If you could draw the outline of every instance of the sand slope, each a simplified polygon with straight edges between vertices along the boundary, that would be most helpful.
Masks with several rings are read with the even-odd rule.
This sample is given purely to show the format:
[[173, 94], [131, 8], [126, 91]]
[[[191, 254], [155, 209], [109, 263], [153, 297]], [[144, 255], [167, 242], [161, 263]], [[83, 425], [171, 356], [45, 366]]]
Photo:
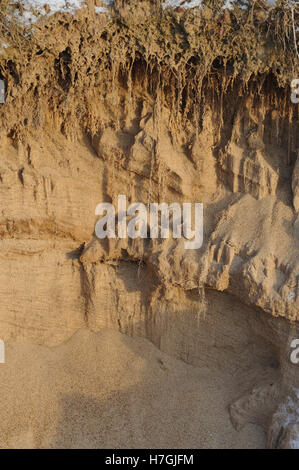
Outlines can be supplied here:
[[1, 447], [58, 448], [149, 448], [218, 447], [231, 448], [264, 447], [264, 434], [260, 427], [248, 425], [240, 432], [235, 431], [230, 423], [227, 406], [231, 398], [230, 381], [228, 376], [224, 377], [212, 370], [201, 369], [187, 365], [162, 353], [145, 339], [132, 339], [111, 330], [105, 330], [97, 334], [80, 329], [70, 340], [59, 346], [50, 348], [21, 343], [6, 344], [6, 364], [0, 366], [0, 437]]

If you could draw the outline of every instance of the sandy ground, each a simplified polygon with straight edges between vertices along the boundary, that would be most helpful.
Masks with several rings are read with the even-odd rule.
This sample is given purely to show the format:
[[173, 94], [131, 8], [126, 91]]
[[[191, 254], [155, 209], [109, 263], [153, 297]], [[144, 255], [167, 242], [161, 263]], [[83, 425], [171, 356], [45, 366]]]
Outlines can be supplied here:
[[0, 365], [0, 437], [1, 447], [44, 448], [185, 448], [255, 448], [264, 446], [264, 434], [260, 427], [248, 425], [240, 432], [235, 431], [230, 422], [227, 410], [231, 394], [229, 377], [222, 377], [219, 372], [196, 368], [163, 354], [147, 340], [127, 337], [119, 333], [107, 330], [95, 334], [81, 329], [69, 341], [54, 348], [48, 348], [30, 344], [12, 343], [6, 345], [6, 363]]

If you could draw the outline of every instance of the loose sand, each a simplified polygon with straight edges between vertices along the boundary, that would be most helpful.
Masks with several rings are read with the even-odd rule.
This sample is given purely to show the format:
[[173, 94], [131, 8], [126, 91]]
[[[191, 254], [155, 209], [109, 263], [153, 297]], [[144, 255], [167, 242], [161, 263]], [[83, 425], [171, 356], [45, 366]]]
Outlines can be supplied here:
[[260, 448], [265, 446], [265, 434], [259, 426], [248, 425], [238, 433], [231, 425], [227, 408], [232, 399], [232, 389], [230, 377], [215, 370], [193, 367], [162, 353], [147, 340], [138, 338], [133, 339], [111, 330], [104, 330], [99, 333], [92, 333], [87, 330], [80, 330], [68, 341], [53, 348], [14, 342], [6, 344], [6, 363], [0, 365], [0, 439], [1, 447], [44, 448], [172, 448]]

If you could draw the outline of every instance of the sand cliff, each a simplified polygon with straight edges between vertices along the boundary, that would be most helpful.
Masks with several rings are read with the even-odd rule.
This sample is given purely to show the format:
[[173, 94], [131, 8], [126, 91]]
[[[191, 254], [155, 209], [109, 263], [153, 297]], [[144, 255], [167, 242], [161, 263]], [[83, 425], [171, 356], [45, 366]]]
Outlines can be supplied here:
[[[73, 14], [60, 13], [40, 19], [25, 35], [18, 30], [11, 37], [2, 30], [7, 45], [0, 55], [1, 73], [6, 85], [6, 103], [0, 107], [0, 246], [0, 337], [6, 341], [11, 352], [1, 374], [3, 382], [11, 382], [9, 409], [3, 408], [2, 446], [185, 447], [299, 447], [298, 409], [299, 366], [290, 362], [290, 342], [299, 336], [299, 175], [299, 136], [298, 106], [290, 101], [290, 81], [299, 75], [288, 12], [267, 7], [248, 12], [221, 9], [217, 14], [207, 7], [202, 11], [162, 9], [160, 3], [116, 1], [108, 12], [95, 13], [93, 3]], [[184, 240], [102, 240], [95, 238], [95, 207], [102, 201], [116, 203], [119, 194], [125, 194], [129, 202], [204, 202], [204, 243], [200, 250], [184, 250]], [[34, 374], [45, 374], [48, 366], [52, 371], [36, 393], [40, 409], [45, 411], [48, 402], [61, 411], [50, 416], [45, 412], [42, 430], [29, 418], [17, 418], [18, 433], [6, 426], [14, 414], [14, 401], [19, 401], [18, 414], [24, 407], [21, 384], [26, 383], [29, 396]], [[157, 407], [162, 407], [169, 388], [174, 391], [172, 407], [164, 414], [178, 420], [172, 436], [155, 425], [158, 416], [149, 412], [152, 400], [138, 391], [138, 384], [144, 388], [151, 377], [155, 377], [152, 394], [159, 395]], [[104, 397], [122, 388], [126, 390], [113, 416], [97, 405]], [[104, 378], [98, 388], [90, 384], [112, 367], [120, 367], [123, 382]], [[210, 401], [211, 407], [218, 406], [218, 424], [208, 415], [197, 422], [194, 409], [200, 414]], [[25, 350], [31, 377], [14, 376], [28, 367], [15, 366]], [[78, 407], [88, 437], [81, 435], [73, 422]], [[94, 405], [98, 419], [104, 412], [108, 438], [104, 438], [102, 426], [90, 416]], [[177, 408], [185, 393], [183, 381], [188, 380], [190, 397], [180, 413]], [[59, 394], [40, 398], [57, 378]], [[165, 361], [170, 363], [169, 379], [158, 379]], [[81, 390], [77, 377], [86, 367], [86, 387]], [[137, 364], [125, 375], [130, 347], [135, 351], [130, 362]], [[117, 433], [119, 419], [129, 414], [123, 432]], [[193, 420], [182, 437], [179, 430], [191, 416]], [[78, 371], [72, 360], [73, 348], [78, 349]], [[155, 441], [148, 430], [153, 425], [160, 437]], [[70, 414], [72, 424], [63, 425], [63, 413]], [[139, 370], [138, 362], [143, 354], [146, 372]], [[114, 356], [105, 348], [105, 343], [115, 345]], [[107, 327], [134, 338], [130, 339], [109, 331]], [[63, 369], [71, 368], [69, 382]], [[140, 428], [145, 429], [143, 437], [136, 437]], [[83, 356], [90, 353], [92, 365]], [[57, 376], [50, 367], [60, 367]], [[160, 351], [139, 336], [151, 341]], [[224, 435], [230, 425], [229, 437]]]

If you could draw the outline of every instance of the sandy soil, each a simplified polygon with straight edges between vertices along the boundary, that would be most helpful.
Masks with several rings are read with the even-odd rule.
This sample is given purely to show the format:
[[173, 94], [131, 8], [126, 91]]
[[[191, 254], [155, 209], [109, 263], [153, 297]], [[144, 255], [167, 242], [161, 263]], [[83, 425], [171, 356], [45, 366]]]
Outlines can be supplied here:
[[22, 343], [6, 343], [6, 363], [0, 365], [0, 437], [1, 447], [43, 448], [185, 448], [260, 448], [265, 446], [265, 434], [259, 426], [248, 425], [239, 433], [232, 427], [227, 409], [233, 394], [230, 377], [217, 370], [193, 367], [162, 353], [147, 340], [138, 338], [132, 339], [117, 332], [105, 330], [99, 333], [92, 333], [87, 330], [80, 330], [68, 341], [53, 348]]

